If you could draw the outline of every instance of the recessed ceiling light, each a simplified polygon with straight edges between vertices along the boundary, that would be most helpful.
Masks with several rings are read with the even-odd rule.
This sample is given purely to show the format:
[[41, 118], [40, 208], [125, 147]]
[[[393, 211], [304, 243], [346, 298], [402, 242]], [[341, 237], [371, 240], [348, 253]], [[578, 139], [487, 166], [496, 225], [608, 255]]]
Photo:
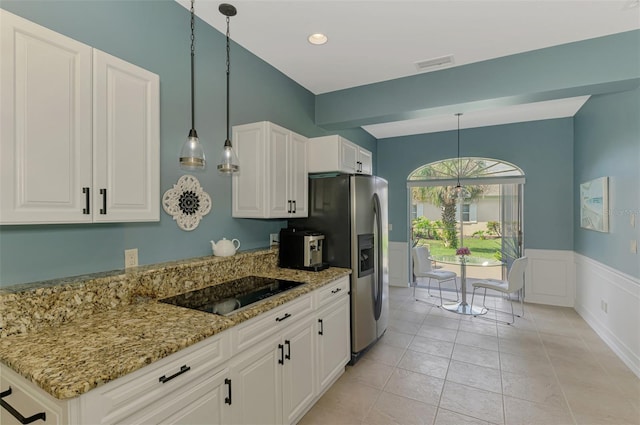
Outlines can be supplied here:
[[308, 38], [309, 43], [316, 45], [321, 45], [325, 44], [328, 40], [327, 36], [321, 33], [316, 33], [309, 35]]

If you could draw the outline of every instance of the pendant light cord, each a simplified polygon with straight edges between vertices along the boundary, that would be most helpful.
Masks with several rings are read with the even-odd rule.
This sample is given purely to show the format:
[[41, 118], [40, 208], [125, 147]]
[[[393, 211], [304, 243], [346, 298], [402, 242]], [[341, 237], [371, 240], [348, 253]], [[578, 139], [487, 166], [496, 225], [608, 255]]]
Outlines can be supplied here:
[[194, 71], [195, 53], [195, 37], [194, 33], [195, 23], [194, 4], [194, 0], [191, 0], [191, 10], [190, 8], [191, 16], [191, 116], [192, 120], [191, 130], [195, 132], [195, 103], [194, 99], [195, 95]]
[[460, 187], [460, 174], [461, 168], [460, 147], [460, 119], [461, 113], [456, 113], [457, 119], [457, 156], [458, 160], [457, 175], [457, 186]]
[[230, 33], [229, 26], [230, 18], [228, 15], [226, 18], [227, 27], [226, 38], [226, 53], [227, 57], [226, 64], [226, 124], [226, 136], [225, 147], [228, 142], [230, 146], [230, 143], [230, 93]]

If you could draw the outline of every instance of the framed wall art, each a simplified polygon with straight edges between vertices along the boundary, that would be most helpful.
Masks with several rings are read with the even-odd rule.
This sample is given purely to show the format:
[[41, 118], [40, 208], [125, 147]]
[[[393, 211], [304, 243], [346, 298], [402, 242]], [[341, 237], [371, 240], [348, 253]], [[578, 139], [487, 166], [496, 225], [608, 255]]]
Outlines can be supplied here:
[[585, 182], [580, 185], [580, 224], [582, 228], [588, 229], [600, 232], [609, 232], [608, 195], [608, 177], [605, 176]]

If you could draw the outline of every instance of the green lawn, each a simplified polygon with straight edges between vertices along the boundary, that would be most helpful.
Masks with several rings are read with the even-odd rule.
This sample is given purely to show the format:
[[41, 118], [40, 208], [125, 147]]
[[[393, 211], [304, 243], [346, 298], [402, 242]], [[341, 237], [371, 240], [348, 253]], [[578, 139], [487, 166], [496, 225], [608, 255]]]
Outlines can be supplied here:
[[[501, 245], [501, 238], [493, 239], [487, 239], [483, 240], [478, 238], [464, 238], [464, 245], [470, 249], [472, 255], [475, 256], [485, 258], [495, 258], [495, 252], [500, 251]], [[430, 251], [432, 255], [455, 255], [455, 249], [443, 247], [443, 241], [428, 239], [420, 239], [418, 245], [429, 245]]]

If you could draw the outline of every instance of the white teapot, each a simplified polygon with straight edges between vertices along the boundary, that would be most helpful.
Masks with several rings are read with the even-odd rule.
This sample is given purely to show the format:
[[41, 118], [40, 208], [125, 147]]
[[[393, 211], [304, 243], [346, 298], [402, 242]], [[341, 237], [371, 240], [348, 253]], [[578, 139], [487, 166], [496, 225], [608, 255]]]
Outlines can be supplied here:
[[240, 242], [238, 239], [228, 240], [225, 238], [217, 242], [211, 241], [212, 250], [215, 256], [233, 256], [240, 247]]

